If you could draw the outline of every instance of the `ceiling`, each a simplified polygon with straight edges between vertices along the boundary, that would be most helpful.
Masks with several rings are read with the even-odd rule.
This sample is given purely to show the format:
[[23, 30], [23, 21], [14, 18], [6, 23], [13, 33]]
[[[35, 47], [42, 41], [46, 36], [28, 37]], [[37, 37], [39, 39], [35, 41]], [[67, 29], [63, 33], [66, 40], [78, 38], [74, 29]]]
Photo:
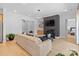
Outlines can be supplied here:
[[[70, 11], [71, 12], [76, 10], [78, 4], [76, 3], [0, 3], [0, 8], [6, 8], [7, 11], [10, 11], [21, 14], [28, 16], [35, 17], [43, 17], [52, 15], [61, 13]], [[41, 11], [38, 11], [39, 10]]]

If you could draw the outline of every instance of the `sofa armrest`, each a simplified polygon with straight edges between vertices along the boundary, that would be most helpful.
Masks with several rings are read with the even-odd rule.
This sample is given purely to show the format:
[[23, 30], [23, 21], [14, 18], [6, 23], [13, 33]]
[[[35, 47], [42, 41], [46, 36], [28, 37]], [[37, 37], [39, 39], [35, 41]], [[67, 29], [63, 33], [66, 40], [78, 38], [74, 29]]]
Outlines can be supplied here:
[[52, 48], [52, 44], [51, 40], [47, 39], [49, 40], [44, 41], [43, 43], [39, 45], [40, 47], [40, 55], [46, 55], [50, 52]]
[[51, 45], [51, 40], [48, 39], [48, 40], [41, 42], [43, 43], [39, 45], [41, 46], [44, 46]]

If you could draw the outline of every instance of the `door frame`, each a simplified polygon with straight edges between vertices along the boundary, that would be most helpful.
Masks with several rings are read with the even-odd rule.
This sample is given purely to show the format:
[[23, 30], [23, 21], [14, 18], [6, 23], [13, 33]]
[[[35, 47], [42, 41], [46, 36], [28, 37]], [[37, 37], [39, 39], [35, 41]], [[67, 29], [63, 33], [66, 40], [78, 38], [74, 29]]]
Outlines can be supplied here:
[[[65, 19], [65, 32], [66, 36], [65, 36], [67, 40], [67, 34], [68, 36], [67, 29], [68, 19]], [[77, 41], [76, 38], [76, 27], [75, 30], [75, 43]], [[76, 18], [69, 18], [71, 19], [75, 19], [75, 28], [76, 26]]]

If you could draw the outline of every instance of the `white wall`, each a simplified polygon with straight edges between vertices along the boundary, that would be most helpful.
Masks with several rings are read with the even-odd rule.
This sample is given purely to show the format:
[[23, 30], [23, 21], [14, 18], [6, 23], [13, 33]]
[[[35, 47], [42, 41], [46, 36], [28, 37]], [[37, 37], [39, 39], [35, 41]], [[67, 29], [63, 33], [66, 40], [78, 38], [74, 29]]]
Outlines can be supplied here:
[[13, 33], [17, 34], [18, 32], [18, 34], [22, 33], [22, 22], [23, 18], [25, 20], [35, 20], [33, 18], [29, 17], [28, 17], [24, 15], [17, 14], [10, 11], [7, 11], [5, 8], [3, 11], [4, 17], [4, 19], [3, 24], [4, 22], [3, 29], [4, 27], [3, 31], [4, 35], [4, 40], [2, 41], [6, 42], [6, 34]]
[[22, 31], [22, 21], [20, 20], [25, 19], [27, 19], [23, 16], [18, 14], [13, 14], [15, 13], [5, 11], [5, 15], [4, 13], [5, 17], [5, 23], [6, 27], [5, 25], [6, 30], [6, 34], [11, 33], [21, 33]]
[[79, 8], [76, 13], [76, 37], [77, 41], [76, 41], [78, 45], [79, 43]]
[[[43, 29], [44, 23], [44, 19], [42, 18], [38, 18], [37, 21], [37, 30], [38, 30], [41, 29], [39, 30]], [[39, 26], [40, 24], [41, 28]]]
[[70, 19], [68, 19], [67, 22], [67, 30], [70, 30], [71, 27], [76, 27], [76, 22], [74, 18]]
[[[39, 28], [39, 24], [43, 25], [41, 23], [43, 22], [43, 18], [33, 18], [29, 20], [27, 20], [24, 22], [23, 23], [23, 30], [22, 28], [23, 32], [29, 33], [28, 32], [32, 30], [34, 33], [34, 35], [37, 35], [37, 30], [41, 29]], [[42, 27], [42, 29], [43, 29], [43, 28]]]
[[30, 20], [26, 20], [25, 22], [22, 22], [22, 32], [29, 33], [29, 31], [33, 31], [34, 35], [36, 32], [36, 25], [37, 27], [36, 22], [35, 20], [28, 21]]

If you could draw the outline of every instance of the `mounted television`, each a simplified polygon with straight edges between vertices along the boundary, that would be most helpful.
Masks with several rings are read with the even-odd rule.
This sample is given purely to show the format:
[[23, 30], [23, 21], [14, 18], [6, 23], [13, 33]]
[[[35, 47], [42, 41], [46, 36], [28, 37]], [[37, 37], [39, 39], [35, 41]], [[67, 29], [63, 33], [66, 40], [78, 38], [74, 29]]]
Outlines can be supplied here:
[[55, 26], [55, 20], [47, 20], [45, 23], [46, 26]]

